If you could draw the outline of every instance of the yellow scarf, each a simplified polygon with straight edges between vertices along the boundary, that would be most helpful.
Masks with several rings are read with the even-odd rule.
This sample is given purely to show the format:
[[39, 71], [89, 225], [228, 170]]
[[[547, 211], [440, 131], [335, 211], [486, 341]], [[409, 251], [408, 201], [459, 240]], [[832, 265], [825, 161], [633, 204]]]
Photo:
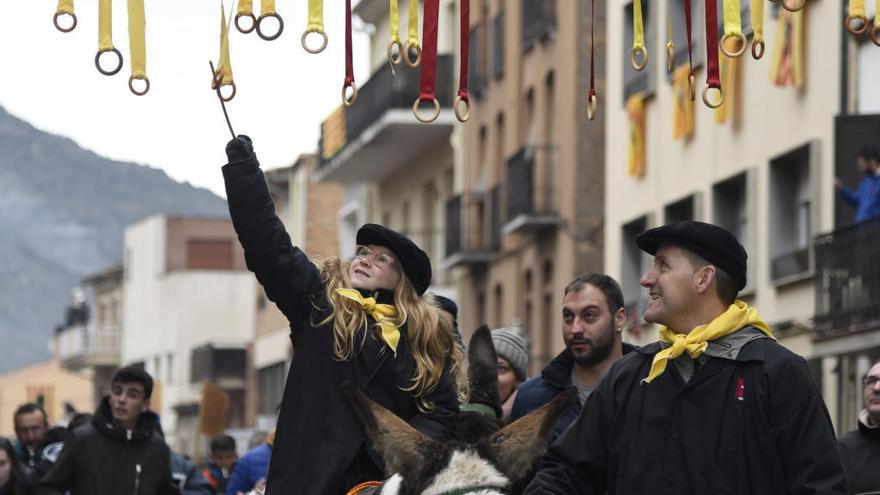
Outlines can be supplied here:
[[707, 325], [698, 326], [687, 335], [679, 333], [664, 326], [660, 327], [660, 339], [672, 345], [670, 347], [657, 353], [653, 360], [650, 372], [643, 381], [649, 383], [664, 372], [669, 361], [677, 358], [686, 352], [693, 358], [700, 356], [707, 348], [708, 342], [736, 332], [746, 327], [754, 327], [775, 340], [769, 327], [760, 317], [756, 309], [739, 300], [737, 300], [723, 313]]
[[381, 329], [381, 336], [384, 341], [396, 356], [396, 351], [400, 338], [400, 331], [394, 323], [395, 322], [388, 320], [397, 316], [397, 310], [393, 305], [383, 304], [378, 304], [374, 298], [370, 297], [364, 298], [357, 290], [349, 289], [336, 289], [336, 293], [344, 297], [359, 303], [366, 313], [372, 317]]

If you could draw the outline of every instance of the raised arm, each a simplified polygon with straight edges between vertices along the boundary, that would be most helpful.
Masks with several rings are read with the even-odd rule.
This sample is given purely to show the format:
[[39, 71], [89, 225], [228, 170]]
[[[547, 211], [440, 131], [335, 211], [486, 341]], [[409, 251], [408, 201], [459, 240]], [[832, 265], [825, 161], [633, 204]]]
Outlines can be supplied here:
[[276, 215], [263, 172], [260, 168], [250, 139], [246, 136], [240, 136], [227, 143], [226, 151], [229, 162], [223, 169], [229, 209], [233, 224], [244, 251], [247, 266], [256, 276], [270, 300], [274, 302], [291, 322], [301, 321], [309, 315], [311, 310], [310, 296], [320, 290], [322, 286], [320, 274], [317, 268], [300, 249], [294, 247], [281, 221]]

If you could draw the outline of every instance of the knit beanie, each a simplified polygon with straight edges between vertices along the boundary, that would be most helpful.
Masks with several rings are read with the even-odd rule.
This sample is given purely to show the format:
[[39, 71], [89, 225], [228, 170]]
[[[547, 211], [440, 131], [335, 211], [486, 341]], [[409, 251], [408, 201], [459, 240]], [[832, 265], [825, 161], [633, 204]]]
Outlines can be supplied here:
[[514, 371], [520, 379], [525, 380], [528, 376], [529, 357], [528, 356], [528, 347], [526, 342], [519, 334], [517, 329], [511, 328], [502, 328], [491, 331], [495, 350], [498, 357], [505, 359], [510, 363]]

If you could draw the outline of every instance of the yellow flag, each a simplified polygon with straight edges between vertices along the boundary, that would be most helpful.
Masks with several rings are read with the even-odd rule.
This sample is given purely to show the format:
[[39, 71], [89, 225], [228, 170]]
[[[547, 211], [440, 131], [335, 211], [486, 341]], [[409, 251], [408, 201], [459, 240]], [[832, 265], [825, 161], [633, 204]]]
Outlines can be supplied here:
[[806, 7], [800, 11], [792, 12], [782, 9], [779, 16], [775, 43], [770, 75], [770, 79], [773, 84], [782, 87], [792, 86], [801, 89], [805, 83], [803, 52], [803, 13]]
[[695, 107], [694, 102], [689, 97], [689, 92], [688, 81], [690, 73], [690, 66], [686, 64], [678, 67], [673, 74], [673, 139], [678, 140], [683, 139], [688, 140], [692, 138], [694, 134], [694, 115]]
[[645, 148], [644, 139], [645, 115], [644, 94], [640, 92], [630, 96], [627, 101], [626, 105], [629, 123], [629, 136], [628, 159], [627, 174], [633, 177], [643, 177], [645, 173]]

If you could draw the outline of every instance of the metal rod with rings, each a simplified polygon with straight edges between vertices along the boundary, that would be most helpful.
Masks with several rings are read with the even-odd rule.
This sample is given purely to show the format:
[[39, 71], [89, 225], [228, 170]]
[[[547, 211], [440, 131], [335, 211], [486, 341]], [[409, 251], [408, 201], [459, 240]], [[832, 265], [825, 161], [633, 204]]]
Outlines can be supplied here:
[[[226, 108], [224, 99], [221, 94], [219, 83], [215, 89], [217, 96], [220, 101], [221, 107], [229, 130], [233, 139], [235, 139], [236, 135], [234, 131]], [[216, 81], [216, 72], [212, 61], [209, 60], [210, 67], [212, 76], [212, 80]]]

